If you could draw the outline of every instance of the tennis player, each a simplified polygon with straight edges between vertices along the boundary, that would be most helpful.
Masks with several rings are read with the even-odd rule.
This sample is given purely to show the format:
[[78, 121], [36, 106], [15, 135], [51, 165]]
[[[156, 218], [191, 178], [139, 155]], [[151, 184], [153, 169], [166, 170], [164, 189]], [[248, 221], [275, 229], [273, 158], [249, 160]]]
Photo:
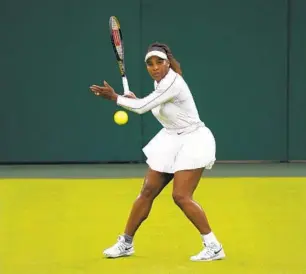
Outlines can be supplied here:
[[209, 128], [201, 121], [192, 95], [187, 84], [182, 77], [180, 66], [172, 54], [170, 49], [166, 44], [154, 43], [148, 49], [145, 59], [146, 66], [150, 75], [154, 80], [154, 91], [142, 99], [138, 99], [133, 92], [126, 96], [118, 95], [108, 83], [104, 80], [104, 86], [92, 85], [90, 88], [96, 95], [115, 102], [120, 106], [130, 111], [141, 114], [151, 111], [163, 127], [151, 141], [142, 149], [147, 158], [148, 170], [140, 193], [133, 205], [125, 229], [124, 234], [119, 236], [117, 243], [104, 251], [104, 256], [114, 258], [132, 255], [134, 252], [133, 237], [143, 221], [148, 217], [154, 200], [168, 183], [173, 179], [173, 200], [199, 232], [203, 243], [203, 248], [198, 254], [191, 257], [191, 261], [208, 261], [226, 258], [222, 245], [212, 231], [206, 216], [200, 205], [193, 200], [193, 194], [198, 185], [204, 169], [211, 169], [215, 161], [215, 139]]

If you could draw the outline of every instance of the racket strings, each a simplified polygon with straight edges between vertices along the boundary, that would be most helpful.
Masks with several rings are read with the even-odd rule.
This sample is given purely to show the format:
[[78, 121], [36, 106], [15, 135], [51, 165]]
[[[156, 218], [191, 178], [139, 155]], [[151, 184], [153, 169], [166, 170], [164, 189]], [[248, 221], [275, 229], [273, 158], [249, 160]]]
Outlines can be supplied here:
[[121, 61], [121, 66], [124, 66], [124, 53], [122, 37], [120, 26], [118, 19], [114, 16], [113, 15], [110, 19], [110, 28], [113, 46], [117, 56], [120, 60], [117, 61]]

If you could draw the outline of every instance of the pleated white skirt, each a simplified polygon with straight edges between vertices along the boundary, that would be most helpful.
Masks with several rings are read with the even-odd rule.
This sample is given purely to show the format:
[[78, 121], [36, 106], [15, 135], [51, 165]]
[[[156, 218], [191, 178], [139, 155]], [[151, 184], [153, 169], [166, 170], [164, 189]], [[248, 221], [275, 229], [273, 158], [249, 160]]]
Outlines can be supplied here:
[[172, 133], [168, 133], [165, 129], [160, 130], [156, 135], [142, 150], [147, 158], [147, 163], [151, 169], [161, 172], [170, 173], [174, 173], [180, 170], [186, 170], [195, 169], [203, 167], [206, 169], [211, 169], [215, 161], [216, 147], [215, 139], [209, 128], [203, 126], [190, 133], [182, 134], [180, 135]]

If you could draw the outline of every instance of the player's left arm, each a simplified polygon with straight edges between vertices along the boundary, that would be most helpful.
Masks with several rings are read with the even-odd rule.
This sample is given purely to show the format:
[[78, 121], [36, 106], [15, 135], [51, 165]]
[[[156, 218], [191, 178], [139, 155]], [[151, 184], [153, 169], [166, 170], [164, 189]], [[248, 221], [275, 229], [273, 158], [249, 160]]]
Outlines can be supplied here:
[[170, 81], [167, 82], [162, 85], [150, 94], [144, 98], [135, 100], [118, 95], [116, 100], [118, 105], [126, 109], [139, 114], [142, 114], [147, 112], [161, 104], [162, 104], [170, 100], [174, 97], [178, 95], [180, 91], [180, 88], [175, 85], [176, 79], [176, 77]]
[[[91, 91], [97, 96], [100, 96], [108, 100], [117, 101], [118, 95], [112, 87], [105, 81], [104, 82], [104, 86], [94, 85], [90, 86]], [[136, 95], [133, 92], [129, 91], [130, 92], [122, 96], [126, 98], [137, 99]]]
[[134, 99], [138, 99], [134, 93], [130, 91], [128, 92], [130, 93], [123, 95], [123, 97], [128, 98]]

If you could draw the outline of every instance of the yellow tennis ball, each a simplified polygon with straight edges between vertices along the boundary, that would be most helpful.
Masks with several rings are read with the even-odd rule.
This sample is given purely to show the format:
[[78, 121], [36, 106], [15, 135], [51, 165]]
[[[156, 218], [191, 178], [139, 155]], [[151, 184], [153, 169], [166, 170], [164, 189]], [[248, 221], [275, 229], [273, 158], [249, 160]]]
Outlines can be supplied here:
[[127, 123], [128, 121], [128, 115], [125, 111], [119, 110], [121, 111], [117, 111], [114, 115], [114, 119], [115, 123], [117, 123], [119, 125], [123, 125]]

